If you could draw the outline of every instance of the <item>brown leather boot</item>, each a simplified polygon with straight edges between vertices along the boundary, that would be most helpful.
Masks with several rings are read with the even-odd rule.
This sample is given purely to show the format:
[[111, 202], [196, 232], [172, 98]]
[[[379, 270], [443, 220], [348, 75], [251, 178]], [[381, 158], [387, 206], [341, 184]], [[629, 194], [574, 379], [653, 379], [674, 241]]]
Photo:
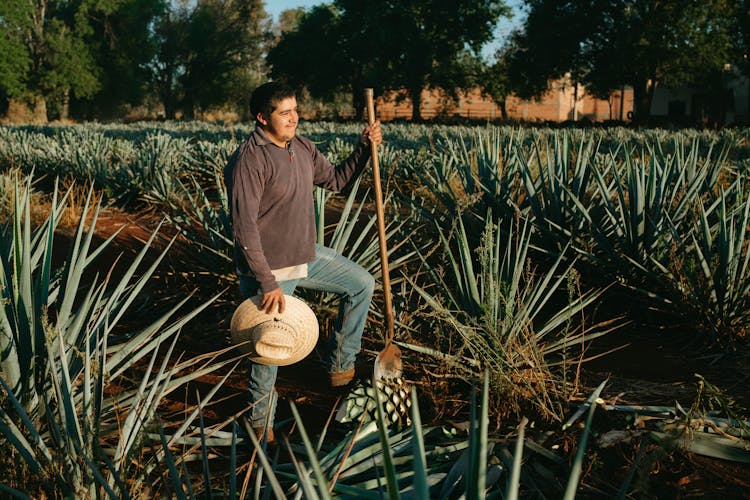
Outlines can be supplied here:
[[347, 385], [354, 379], [355, 373], [355, 368], [350, 369], [342, 372], [335, 372], [329, 374], [331, 387], [342, 387]]

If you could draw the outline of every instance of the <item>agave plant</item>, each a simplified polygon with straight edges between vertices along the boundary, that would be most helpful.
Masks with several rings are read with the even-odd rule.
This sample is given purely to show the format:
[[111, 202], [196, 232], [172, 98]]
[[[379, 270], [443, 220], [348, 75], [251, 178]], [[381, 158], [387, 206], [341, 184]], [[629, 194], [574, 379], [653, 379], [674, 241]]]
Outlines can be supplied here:
[[440, 152], [435, 155], [433, 161], [414, 173], [428, 189], [428, 197], [437, 197], [438, 208], [446, 214], [454, 214], [465, 211], [468, 207], [477, 216], [482, 217], [488, 210], [492, 210], [501, 217], [511, 217], [515, 215], [519, 189], [518, 168], [513, 152], [515, 148], [516, 133], [503, 134], [503, 129], [490, 128], [483, 130], [477, 130], [471, 136], [469, 144], [463, 136], [455, 139], [445, 138], [441, 145]]
[[[420, 498], [450, 498], [462, 493], [470, 498], [483, 498], [487, 491], [499, 491], [502, 487], [500, 481], [502, 467], [488, 464], [488, 455], [492, 453], [494, 446], [489, 441], [487, 431], [488, 425], [487, 402], [489, 387], [486, 378], [482, 394], [482, 404], [478, 406], [474, 397], [467, 439], [461, 439], [445, 429], [433, 426], [423, 426], [418, 405], [413, 405], [411, 411], [412, 427], [396, 431], [389, 426], [380, 403], [380, 391], [373, 391], [375, 416], [371, 419], [362, 421], [328, 450], [321, 449], [326, 429], [316, 447], [312, 441], [293, 402], [292, 409], [301, 444], [284, 439], [291, 458], [291, 463], [275, 464], [269, 460], [254, 435], [249, 436], [259, 451], [268, 489], [273, 490], [277, 497], [303, 492], [308, 498], [330, 498], [334, 492], [337, 497], [352, 498], [400, 498], [400, 496]], [[412, 388], [411, 398], [416, 401], [416, 389]], [[285, 491], [283, 484], [294, 483]]]
[[[605, 384], [601, 384], [566, 422], [563, 431], [570, 429], [583, 414], [587, 414], [578, 449], [570, 467], [564, 458], [525, 437], [526, 418], [520, 423], [515, 441], [489, 435], [489, 414], [490, 374], [485, 372], [478, 402], [476, 392], [472, 391], [472, 401], [466, 434], [460, 435], [453, 429], [432, 425], [423, 425], [418, 404], [411, 405], [411, 427], [395, 429], [385, 417], [379, 391], [372, 391], [374, 418], [361, 420], [339, 440], [325, 446], [326, 439], [334, 432], [327, 423], [318, 441], [314, 443], [292, 402], [292, 410], [299, 440], [293, 442], [289, 436], [283, 440], [290, 457], [289, 463], [279, 463], [269, 457], [252, 432], [249, 437], [258, 451], [265, 489], [280, 498], [292, 495], [303, 495], [308, 498], [402, 498], [491, 498], [500, 496], [514, 500], [527, 490], [561, 495], [566, 490], [566, 498], [573, 498], [578, 486], [594, 412], [601, 404], [599, 396]], [[567, 484], [550, 484], [548, 467], [545, 463], [555, 462], [560, 466], [559, 474], [567, 480]], [[411, 399], [417, 402], [417, 390], [412, 386]], [[534, 462], [522, 476], [524, 462]], [[530, 456], [524, 459], [524, 449], [531, 450]], [[256, 490], [256, 498], [262, 494], [263, 490]]]
[[576, 144], [569, 133], [563, 132], [554, 135], [551, 141], [543, 138], [539, 141], [535, 141], [528, 158], [524, 148], [517, 144], [514, 151], [519, 163], [519, 169], [527, 193], [521, 207], [528, 208], [541, 237], [547, 239], [539, 245], [552, 252], [556, 252], [572, 238], [578, 238], [585, 229], [584, 219], [576, 207], [577, 200], [587, 200], [593, 190], [591, 185], [595, 163], [602, 156], [599, 152], [599, 142], [592, 136], [582, 139]]
[[[284, 436], [282, 446], [288, 451], [289, 462], [280, 462], [278, 452], [271, 457], [252, 431], [243, 436], [235, 424], [219, 438], [207, 436], [205, 432], [193, 438], [174, 441], [199, 448], [205, 487], [197, 488], [191, 480], [183, 458], [174, 455], [164, 432], [160, 431], [171, 494], [179, 498], [194, 498], [211, 495], [212, 468], [208, 459], [211, 447], [227, 447], [230, 467], [226, 486], [215, 492], [245, 497], [251, 468], [243, 479], [237, 472], [237, 460], [241, 454], [240, 447], [252, 442], [260, 463], [251, 497], [260, 498], [272, 494], [279, 498], [303, 495], [308, 498], [457, 498], [480, 498], [501, 496], [513, 499], [533, 494], [572, 499], [581, 493], [581, 480], [592, 435], [592, 424], [597, 411], [629, 417], [629, 422], [644, 422], [636, 416], [648, 416], [646, 429], [640, 427], [598, 435], [594, 446], [604, 448], [632, 436], [671, 446], [677, 440], [688, 451], [743, 463], [750, 460], [746, 445], [748, 422], [738, 421], [717, 389], [699, 376], [699, 396], [691, 409], [685, 410], [680, 406], [665, 407], [607, 404], [601, 397], [606, 381], [602, 382], [581, 404], [576, 406], [557, 432], [525, 437], [526, 418], [522, 419], [515, 439], [489, 435], [489, 373], [485, 372], [479, 405], [474, 391], [466, 434], [462, 436], [455, 429], [423, 424], [418, 404], [411, 407], [411, 425], [407, 428], [391, 426], [386, 416], [379, 391], [370, 391], [372, 415], [362, 415], [341, 438], [328, 422], [315, 443], [295, 406], [291, 404], [296, 435]], [[628, 494], [641, 463], [638, 457], [620, 484], [613, 484], [610, 477], [597, 494], [608, 493], [623, 499]], [[578, 443], [570, 459], [562, 455], [554, 442], [579, 429]], [[731, 420], [718, 418], [712, 410], [717, 400]], [[411, 399], [417, 401], [416, 388], [412, 388]]]
[[[203, 186], [192, 176], [185, 181], [176, 180], [180, 195], [180, 202], [163, 206], [164, 214], [181, 234], [192, 243], [184, 251], [195, 253], [192, 259], [196, 264], [195, 272], [210, 270], [213, 275], [222, 276], [218, 270], [225, 269], [229, 270], [232, 259], [233, 238], [227, 193], [219, 171], [214, 171], [213, 185], [208, 188]], [[215, 193], [216, 200], [210, 199], [207, 191]]]
[[[92, 264], [117, 234], [96, 247], [92, 245], [98, 209], [92, 215], [90, 228], [86, 230], [88, 203], [74, 236], [68, 257], [61, 269], [52, 268], [54, 232], [67, 197], [54, 190], [49, 217], [40, 228], [32, 229], [30, 219], [30, 176], [22, 189], [17, 185], [12, 220], [2, 226], [0, 245], [0, 280], [3, 302], [0, 311], [0, 366], [2, 390], [6, 403], [0, 411], [0, 430], [6, 440], [4, 446], [12, 446], [23, 460], [23, 470], [34, 477], [43, 490], [70, 496], [95, 497], [100, 487], [111, 497], [128, 496], [127, 488], [136, 488], [142, 480], [131, 459], [140, 450], [141, 440], [163, 397], [179, 386], [229, 362], [210, 363], [216, 354], [205, 356], [200, 369], [176, 379], [175, 374], [195, 365], [199, 360], [193, 359], [175, 363], [170, 361], [179, 330], [217, 297], [211, 299], [177, 320], [169, 320], [190, 298], [185, 298], [168, 311], [155, 314], [154, 319], [136, 331], [128, 333], [119, 328], [119, 323], [128, 309], [135, 303], [169, 247], [137, 276], [156, 231], [116, 284], [89, 272]], [[127, 381], [135, 373], [143, 373], [137, 388], [130, 389]]]
[[126, 164], [118, 172], [117, 178], [113, 179], [115, 191], [107, 193], [114, 199], [124, 206], [140, 201], [168, 203], [179, 199], [180, 192], [177, 182], [184, 174], [186, 160], [191, 156], [191, 147], [186, 139], [176, 139], [168, 135], [160, 133], [155, 135], [149, 134], [143, 143], [139, 144], [136, 157], [133, 162]]
[[748, 247], [747, 229], [750, 222], [750, 198], [742, 182], [736, 182], [730, 189], [722, 191], [716, 203], [708, 207], [699, 202], [699, 226], [690, 236], [690, 245], [685, 245], [677, 257], [663, 267], [665, 282], [672, 287], [670, 296], [673, 307], [699, 327], [705, 330], [712, 338], [728, 345], [733, 345], [737, 339], [745, 336], [750, 323], [750, 254]]
[[[573, 260], [566, 261], [564, 249], [546, 270], [533, 270], [528, 267], [528, 254], [532, 228], [527, 219], [516, 232], [511, 225], [504, 243], [492, 215], [488, 213], [480, 245], [473, 254], [472, 240], [459, 216], [454, 227], [448, 234], [437, 224], [446, 266], [440, 269], [432, 268], [427, 275], [430, 279], [412, 283], [444, 330], [458, 332], [463, 342], [453, 354], [470, 356], [474, 363], [461, 367], [465, 375], [479, 365], [489, 370], [493, 383], [493, 393], [516, 405], [525, 398], [531, 398], [539, 411], [559, 420], [561, 409], [555, 405], [559, 399], [546, 391], [554, 378], [550, 371], [554, 355], [564, 355], [571, 347], [604, 334], [606, 330], [597, 332], [583, 327], [578, 320], [583, 310], [599, 298], [604, 290], [594, 289], [577, 296], [568, 293], [563, 302], [554, 299], [574, 277]], [[514, 387], [514, 394], [502, 393], [508, 387]]]
[[675, 142], [673, 154], [665, 154], [660, 147], [650, 147], [647, 154], [637, 156], [630, 150], [624, 150], [623, 169], [613, 153], [606, 168], [593, 168], [598, 191], [587, 205], [578, 197], [571, 198], [587, 222], [592, 240], [588, 246], [595, 245], [595, 250], [586, 254], [599, 264], [612, 268], [611, 272], [637, 285], [647, 283], [657, 268], [653, 262], [666, 260], [673, 243], [688, 235], [692, 227], [691, 211], [699, 200], [713, 189], [725, 164], [728, 148], [723, 148], [715, 158], [710, 148], [705, 156], [699, 155], [699, 145], [696, 141], [686, 153], [683, 143]]

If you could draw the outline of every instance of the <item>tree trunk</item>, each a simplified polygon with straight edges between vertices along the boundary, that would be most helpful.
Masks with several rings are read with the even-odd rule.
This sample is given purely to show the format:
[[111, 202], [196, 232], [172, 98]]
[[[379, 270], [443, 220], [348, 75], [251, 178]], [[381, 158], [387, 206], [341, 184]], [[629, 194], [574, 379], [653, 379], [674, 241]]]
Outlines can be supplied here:
[[167, 120], [174, 120], [176, 117], [176, 99], [174, 94], [169, 88], [163, 87], [160, 94], [161, 99], [164, 110], [164, 118]]
[[183, 111], [182, 120], [193, 120], [195, 117], [195, 108], [194, 101], [192, 97], [187, 97], [183, 100], [182, 107], [181, 105]]
[[651, 117], [650, 114], [654, 96], [655, 92], [655, 80], [650, 80], [647, 85], [646, 98], [645, 108], [646, 110], [645, 118], [646, 118], [645, 122], [648, 123]]
[[174, 120], [176, 117], [176, 107], [172, 99], [166, 99], [164, 102], [164, 113], [165, 119], [170, 120]]
[[503, 97], [503, 98], [498, 104], [500, 108], [501, 113], [501, 117], [503, 121], [507, 121], [508, 118], [506, 104], [506, 97]]
[[45, 96], [35, 96], [33, 99], [33, 114], [32, 119], [33, 123], [42, 124], [48, 123], [46, 100]]
[[574, 93], [573, 114], [573, 121], [576, 122], [578, 121], [578, 93], [579, 89], [578, 80], [576, 79], [574, 83]]
[[[351, 103], [354, 111], [354, 116], [356, 119], [365, 121], [367, 120], [364, 93], [364, 89], [373, 86], [369, 79], [364, 78], [361, 67], [355, 68], [350, 77], [349, 82], [352, 93], [352, 99]], [[376, 88], [374, 97], [377, 99], [378, 95]]]
[[640, 81], [636, 81], [633, 86], [634, 92], [634, 105], [633, 122], [640, 125], [643, 125], [647, 123], [650, 117], [651, 102], [653, 95], [653, 90], [652, 86], [648, 80], [642, 80]]
[[69, 116], [70, 104], [70, 89], [66, 88], [63, 93], [62, 103], [61, 107], [60, 116], [60, 121], [64, 122], [68, 120]]
[[409, 96], [412, 103], [412, 123], [418, 123], [422, 122], [421, 109], [421, 102], [422, 104], [421, 94], [423, 89], [421, 85], [418, 87], [413, 87], [409, 89]]
[[[352, 84], [352, 106], [354, 110], [354, 115], [357, 119], [362, 120], [366, 119], [365, 116], [365, 111], [364, 88], [357, 84]], [[377, 95], [374, 96], [377, 98]]]

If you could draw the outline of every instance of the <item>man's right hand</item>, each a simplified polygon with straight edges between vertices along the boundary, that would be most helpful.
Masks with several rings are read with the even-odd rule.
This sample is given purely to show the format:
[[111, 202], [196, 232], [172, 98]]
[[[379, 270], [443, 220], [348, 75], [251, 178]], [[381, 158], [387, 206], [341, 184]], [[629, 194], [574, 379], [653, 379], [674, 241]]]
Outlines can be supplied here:
[[263, 296], [260, 306], [264, 309], [267, 314], [272, 314], [277, 306], [279, 313], [283, 314], [285, 307], [285, 297], [281, 288], [277, 288], [269, 292], [263, 294]]

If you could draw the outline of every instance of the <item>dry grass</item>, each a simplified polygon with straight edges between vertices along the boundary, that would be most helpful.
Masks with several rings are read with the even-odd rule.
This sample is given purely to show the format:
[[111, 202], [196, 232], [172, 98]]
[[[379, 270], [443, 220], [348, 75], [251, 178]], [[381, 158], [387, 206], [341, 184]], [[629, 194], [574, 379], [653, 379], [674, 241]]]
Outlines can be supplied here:
[[[1, 174], [0, 175], [0, 223], [4, 223], [12, 218], [14, 211], [16, 192], [16, 186], [23, 191], [23, 180], [25, 177], [18, 169], [13, 169]], [[30, 207], [31, 223], [33, 227], [37, 227], [45, 221], [50, 211], [50, 202], [47, 195], [35, 190], [32, 185], [30, 196]]]
[[[90, 188], [70, 180], [62, 180], [60, 192], [69, 194], [58, 228], [63, 229], [70, 229], [76, 227], [84, 211], [89, 194]], [[16, 187], [23, 190], [23, 184], [24, 174], [18, 170], [14, 169], [0, 174], [0, 223], [4, 223], [12, 218], [14, 211], [16, 191]], [[52, 204], [52, 195], [35, 190], [32, 184], [30, 192], [30, 222], [32, 227], [38, 227], [45, 222], [50, 213]], [[94, 190], [91, 194], [90, 206], [95, 206], [102, 201], [103, 192]], [[87, 215], [86, 225], [90, 223], [93, 214], [90, 209]]]
[[[68, 192], [68, 200], [60, 222], [59, 227], [64, 228], [73, 228], [77, 226], [86, 207], [88, 197], [91, 193], [91, 199], [88, 206], [96, 206], [101, 202], [103, 195], [102, 191], [91, 191], [90, 187], [82, 184], [78, 184], [71, 180], [64, 180], [61, 182], [62, 186], [61, 192]], [[90, 224], [93, 213], [90, 209], [87, 214], [86, 225]]]

